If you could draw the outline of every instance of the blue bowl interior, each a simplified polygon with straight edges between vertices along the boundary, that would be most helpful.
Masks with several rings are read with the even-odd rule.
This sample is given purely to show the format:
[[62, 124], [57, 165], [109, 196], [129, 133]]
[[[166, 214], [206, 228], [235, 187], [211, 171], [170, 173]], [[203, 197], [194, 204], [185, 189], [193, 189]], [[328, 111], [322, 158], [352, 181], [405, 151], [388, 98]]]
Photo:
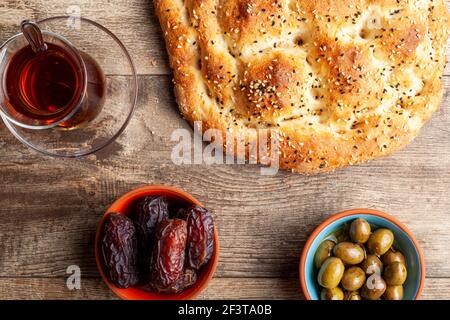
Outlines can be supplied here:
[[419, 290], [421, 275], [420, 260], [418, 252], [413, 242], [405, 232], [392, 222], [381, 217], [368, 214], [357, 214], [341, 218], [331, 223], [319, 233], [312, 243], [306, 258], [304, 274], [307, 289], [310, 295], [313, 300], [320, 300], [320, 293], [321, 289], [317, 282], [316, 276], [318, 271], [314, 268], [314, 255], [321, 242], [328, 236], [343, 226], [343, 224], [348, 223], [358, 218], [362, 218], [368, 221], [372, 225], [378, 228], [388, 228], [394, 233], [395, 239], [394, 247], [403, 253], [406, 259], [408, 275], [404, 287], [404, 300], [414, 300]]

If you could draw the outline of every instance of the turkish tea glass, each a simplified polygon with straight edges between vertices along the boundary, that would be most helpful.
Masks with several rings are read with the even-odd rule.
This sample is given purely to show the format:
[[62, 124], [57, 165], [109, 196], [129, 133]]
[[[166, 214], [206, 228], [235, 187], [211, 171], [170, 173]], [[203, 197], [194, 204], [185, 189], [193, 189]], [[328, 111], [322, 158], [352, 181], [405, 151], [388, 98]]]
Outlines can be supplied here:
[[58, 16], [35, 22], [41, 31], [44, 42], [50, 46], [60, 47], [69, 55], [75, 67], [76, 84], [74, 96], [61, 112], [45, 113], [35, 117], [24, 112], [10, 101], [7, 89], [7, 80], [8, 69], [14, 67], [14, 56], [30, 44], [23, 32], [13, 36], [0, 45], [0, 115], [6, 126], [16, 138], [31, 148], [47, 155], [63, 157], [76, 157], [88, 155], [102, 149], [115, 140], [124, 131], [132, 116], [136, 105], [138, 90], [136, 71], [131, 57], [124, 45], [111, 31], [94, 21], [82, 17]]

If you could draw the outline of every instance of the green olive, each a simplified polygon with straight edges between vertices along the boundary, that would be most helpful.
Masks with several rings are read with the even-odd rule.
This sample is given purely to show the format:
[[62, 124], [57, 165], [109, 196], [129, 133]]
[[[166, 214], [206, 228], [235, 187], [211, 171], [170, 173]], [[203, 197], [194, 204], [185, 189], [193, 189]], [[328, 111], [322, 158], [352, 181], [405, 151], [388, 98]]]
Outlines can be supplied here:
[[351, 240], [349, 236], [349, 225], [345, 223], [343, 227], [338, 229], [334, 234], [335, 238], [336, 236], [337, 243], [352, 241]]
[[361, 218], [357, 218], [359, 219], [354, 220], [351, 224], [349, 233], [352, 240], [354, 242], [363, 244], [364, 243], [369, 239], [371, 232], [371, 228], [368, 222]]
[[393, 262], [393, 263], [387, 266], [384, 271], [383, 276], [386, 281], [387, 284], [391, 286], [398, 286], [403, 285], [407, 277], [407, 270], [405, 266], [405, 265], [400, 262]]
[[369, 238], [367, 243], [367, 247], [370, 253], [374, 253], [381, 256], [382, 255], [386, 253], [391, 247], [394, 241], [394, 236], [391, 230], [382, 228], [373, 232]]
[[347, 269], [346, 269], [342, 278], [341, 283], [342, 287], [347, 290], [350, 291], [355, 291], [360, 289], [364, 284], [366, 280], [366, 276], [364, 271], [359, 267], [351, 267]]
[[383, 296], [384, 299], [387, 300], [402, 300], [403, 298], [403, 286], [388, 286]]
[[341, 259], [345, 264], [350, 265], [355, 265], [360, 263], [364, 260], [365, 254], [364, 249], [360, 245], [349, 242], [342, 242], [338, 244], [333, 248], [333, 254], [337, 257]]
[[361, 265], [361, 267], [366, 274], [369, 275], [376, 273], [377, 274], [381, 274], [383, 270], [383, 264], [379, 258], [376, 255], [372, 254], [366, 256], [366, 258]]
[[338, 286], [342, 278], [345, 268], [343, 263], [341, 259], [334, 257], [330, 257], [325, 260], [320, 269], [318, 275], [318, 282], [322, 287], [329, 288], [334, 288]]
[[384, 293], [386, 289], [386, 283], [380, 275], [376, 274], [372, 274], [367, 280], [366, 284], [362, 287], [361, 291], [361, 295], [363, 299], [370, 300], [378, 300]]
[[358, 291], [346, 291], [344, 295], [344, 300], [362, 300], [361, 296]]
[[319, 246], [315, 254], [314, 259], [314, 264], [317, 269], [319, 269], [324, 261], [329, 257], [332, 255], [332, 251], [335, 244], [333, 241], [329, 240], [324, 240]]
[[406, 261], [404, 256], [401, 252], [397, 251], [396, 251], [391, 248], [391, 249], [384, 254], [382, 258], [383, 263], [386, 265], [388, 265], [394, 262], [398, 262], [403, 263], [406, 267]]
[[337, 287], [329, 289], [327, 288], [323, 288], [321, 291], [321, 300], [343, 300], [344, 298], [344, 294], [341, 288]]

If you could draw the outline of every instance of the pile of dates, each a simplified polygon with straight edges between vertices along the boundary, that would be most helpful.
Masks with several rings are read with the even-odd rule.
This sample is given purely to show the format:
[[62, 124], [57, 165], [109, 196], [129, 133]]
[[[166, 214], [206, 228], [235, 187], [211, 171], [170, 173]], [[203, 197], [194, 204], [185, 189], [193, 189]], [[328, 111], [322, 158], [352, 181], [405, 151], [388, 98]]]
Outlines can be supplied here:
[[359, 218], [322, 242], [315, 253], [314, 264], [318, 272], [317, 279], [319, 284], [322, 288], [321, 293], [321, 300], [403, 300], [403, 285], [407, 277], [407, 271], [405, 258], [403, 254], [393, 248], [394, 236], [391, 230], [383, 228], [376, 229], [372, 232], [370, 224], [366, 220]]
[[114, 285], [120, 288], [126, 288], [137, 286], [150, 291], [165, 293], [179, 293], [196, 282], [198, 273], [204, 265], [208, 263], [212, 256], [214, 249], [214, 225], [212, 216], [208, 210], [199, 206], [194, 206], [172, 210], [166, 196], [150, 196], [138, 200], [132, 213], [128, 216], [120, 213], [111, 213], [105, 220], [102, 237], [102, 250], [106, 272], [110, 280]]

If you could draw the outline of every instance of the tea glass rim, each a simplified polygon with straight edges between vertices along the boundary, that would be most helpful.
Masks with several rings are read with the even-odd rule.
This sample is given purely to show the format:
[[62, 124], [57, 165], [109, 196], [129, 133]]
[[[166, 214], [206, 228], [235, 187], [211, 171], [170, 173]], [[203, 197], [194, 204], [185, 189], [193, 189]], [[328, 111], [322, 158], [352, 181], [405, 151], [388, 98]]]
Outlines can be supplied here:
[[[64, 37], [60, 35], [50, 31], [42, 30], [42, 34], [45, 35], [56, 38], [67, 46], [74, 55], [80, 65], [82, 69], [82, 87], [81, 93], [77, 100], [74, 102], [74, 106], [70, 113], [69, 113], [63, 118], [48, 125], [32, 125], [23, 123], [11, 117], [8, 113], [3, 110], [3, 104], [4, 103], [0, 102], [0, 114], [7, 119], [7, 121], [26, 129], [40, 130], [53, 128], [68, 120], [73, 117], [76, 113], [82, 107], [83, 101], [86, 95], [87, 89], [87, 71], [85, 63], [78, 50], [71, 42]], [[20, 33], [16, 34], [9, 38], [4, 42], [0, 46], [0, 51], [7, 47], [11, 43], [20, 37], [25, 37], [21, 31]], [[2, 89], [4, 92], [5, 72], [0, 77]]]

